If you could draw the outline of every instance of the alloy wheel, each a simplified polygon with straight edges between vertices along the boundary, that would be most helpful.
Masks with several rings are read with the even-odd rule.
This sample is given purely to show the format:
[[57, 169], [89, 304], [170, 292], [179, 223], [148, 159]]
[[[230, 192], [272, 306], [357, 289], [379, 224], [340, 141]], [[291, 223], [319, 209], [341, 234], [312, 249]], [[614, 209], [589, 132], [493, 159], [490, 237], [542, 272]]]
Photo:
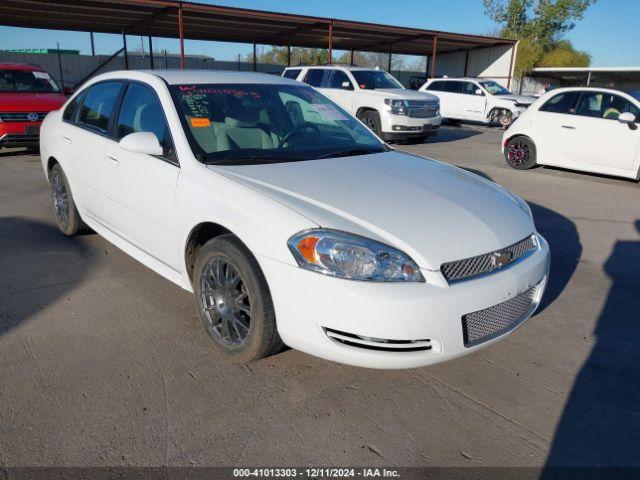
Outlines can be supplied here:
[[53, 203], [54, 211], [57, 219], [63, 227], [67, 227], [69, 222], [69, 196], [62, 178], [58, 172], [53, 172], [51, 176], [51, 183]]
[[203, 268], [200, 280], [200, 305], [204, 312], [208, 326], [215, 339], [224, 346], [233, 348], [242, 346], [247, 341], [250, 332], [252, 316], [251, 309], [251, 298], [245, 282], [238, 270], [226, 257], [217, 256], [210, 259]]
[[517, 167], [521, 166], [528, 162], [530, 155], [530, 149], [528, 145], [523, 142], [516, 142], [509, 145], [508, 153], [507, 157], [510, 165]]

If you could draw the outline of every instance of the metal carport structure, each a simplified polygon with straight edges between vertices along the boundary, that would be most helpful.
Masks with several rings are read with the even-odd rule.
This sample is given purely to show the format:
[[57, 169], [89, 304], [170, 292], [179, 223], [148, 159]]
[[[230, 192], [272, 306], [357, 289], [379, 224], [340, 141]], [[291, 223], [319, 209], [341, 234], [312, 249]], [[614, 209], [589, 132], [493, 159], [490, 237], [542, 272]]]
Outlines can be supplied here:
[[[247, 43], [254, 45], [254, 64], [256, 43], [288, 47], [290, 52], [291, 46], [328, 49], [330, 64], [333, 50], [341, 50], [352, 51], [384, 52], [390, 54], [423, 55], [428, 57], [425, 75], [432, 78], [444, 70], [437, 66], [443, 62], [455, 65], [456, 75], [463, 76], [483, 70], [482, 66], [501, 61], [500, 74], [491, 77], [502, 79], [509, 85], [512, 77], [517, 43], [508, 39], [476, 35], [471, 35], [343, 20], [332, 18], [307, 16], [169, 0], [3, 0], [0, 10], [0, 24], [10, 26], [118, 34], [154, 37], [180, 38], [181, 62], [184, 68], [184, 39]], [[472, 62], [478, 63], [481, 67], [472, 68]], [[492, 49], [498, 53], [487, 54]], [[153, 55], [150, 60], [153, 67]]]

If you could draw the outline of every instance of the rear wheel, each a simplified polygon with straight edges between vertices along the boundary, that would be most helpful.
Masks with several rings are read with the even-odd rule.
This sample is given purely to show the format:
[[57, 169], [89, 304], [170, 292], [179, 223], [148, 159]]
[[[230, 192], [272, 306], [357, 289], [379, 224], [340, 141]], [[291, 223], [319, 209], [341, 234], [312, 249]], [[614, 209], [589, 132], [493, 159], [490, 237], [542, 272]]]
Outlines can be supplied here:
[[194, 290], [199, 315], [215, 349], [228, 359], [240, 363], [250, 362], [278, 352], [284, 347], [277, 331], [274, 309], [267, 283], [255, 259], [245, 246], [234, 235], [226, 234], [215, 238], [206, 243], [199, 252], [194, 271]]
[[377, 111], [367, 110], [360, 114], [359, 118], [371, 131], [377, 135], [380, 135], [381, 131], [381, 122], [379, 113]]
[[506, 161], [512, 168], [521, 170], [528, 169], [536, 166], [536, 150], [533, 141], [527, 137], [522, 136], [518, 136], [511, 139], [505, 148], [504, 152]]
[[68, 181], [60, 164], [55, 164], [50, 171], [49, 178], [54, 216], [58, 227], [63, 234], [70, 236], [75, 235], [85, 227], [85, 225], [80, 216], [72, 196]]

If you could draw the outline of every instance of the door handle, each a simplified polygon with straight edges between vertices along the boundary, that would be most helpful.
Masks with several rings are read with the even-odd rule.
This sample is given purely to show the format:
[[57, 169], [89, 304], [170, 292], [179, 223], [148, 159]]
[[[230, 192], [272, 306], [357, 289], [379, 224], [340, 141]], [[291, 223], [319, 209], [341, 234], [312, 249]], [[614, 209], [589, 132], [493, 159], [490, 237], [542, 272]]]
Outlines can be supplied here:
[[63, 135], [62, 138], [64, 139], [66, 143], [70, 144], [72, 143], [72, 139], [69, 137]]
[[111, 156], [107, 155], [104, 158], [114, 166], [119, 166], [119, 161], [115, 158]]
[[562, 128], [568, 129], [575, 130], [575, 127], [567, 125], [562, 125]]

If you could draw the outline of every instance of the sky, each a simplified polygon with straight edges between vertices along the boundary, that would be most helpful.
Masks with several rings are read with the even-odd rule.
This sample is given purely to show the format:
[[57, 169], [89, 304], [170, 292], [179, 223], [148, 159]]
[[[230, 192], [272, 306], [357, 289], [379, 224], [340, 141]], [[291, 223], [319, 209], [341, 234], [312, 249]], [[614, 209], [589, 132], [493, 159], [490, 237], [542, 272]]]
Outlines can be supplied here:
[[[349, 0], [214, 0], [197, 0], [204, 3], [363, 21], [472, 34], [490, 34], [495, 32], [497, 26], [483, 14], [482, 0]], [[640, 50], [637, 46], [637, 30], [640, 17], [640, 0], [598, 0], [587, 11], [584, 19], [577, 24], [576, 28], [565, 35], [578, 49], [585, 50], [592, 55], [592, 67], [611, 67], [640, 66]], [[26, 29], [0, 26], [0, 49], [34, 48], [55, 48], [58, 41], [61, 49], [79, 50], [83, 53], [90, 53], [89, 33]], [[245, 55], [252, 49], [249, 45], [215, 42], [187, 41], [185, 45], [186, 53], [208, 55], [220, 60], [235, 60], [238, 54]], [[95, 34], [96, 51], [100, 54], [110, 54], [123, 46], [119, 35]], [[178, 52], [178, 41], [172, 39], [156, 39], [153, 48]], [[129, 48], [140, 47], [140, 37], [128, 37]]]

